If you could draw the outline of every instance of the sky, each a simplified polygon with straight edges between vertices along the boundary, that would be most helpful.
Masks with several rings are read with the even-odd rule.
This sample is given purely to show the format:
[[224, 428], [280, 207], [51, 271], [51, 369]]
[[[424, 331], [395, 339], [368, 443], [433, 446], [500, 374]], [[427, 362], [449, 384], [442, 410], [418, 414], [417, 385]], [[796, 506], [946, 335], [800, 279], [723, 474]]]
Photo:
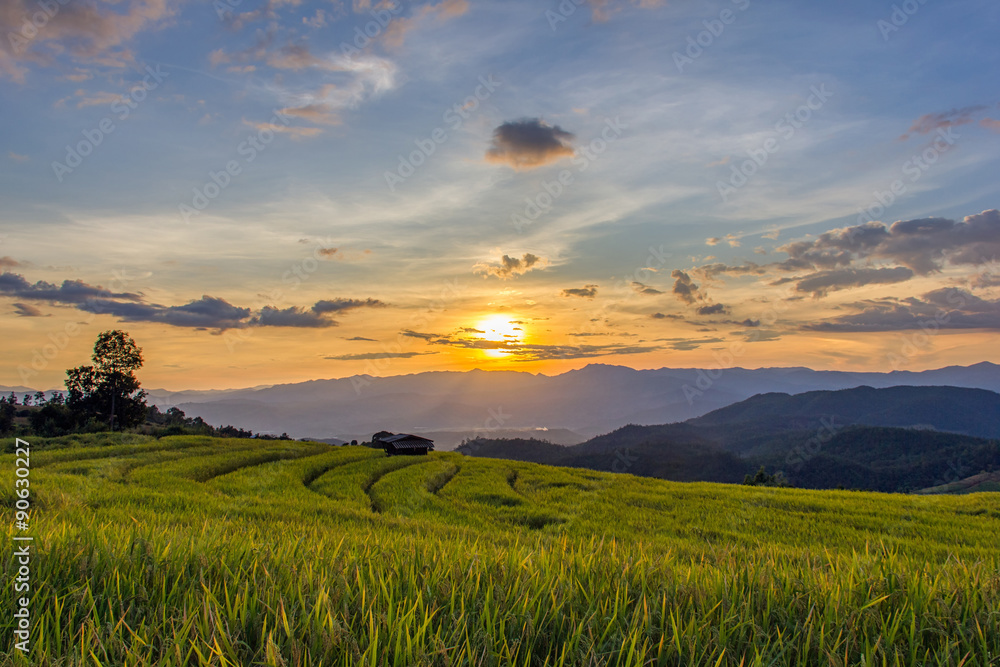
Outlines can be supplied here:
[[480, 368], [554, 374], [596, 362], [641, 368], [801, 366], [845, 370], [913, 370], [1000, 360], [1000, 187], [999, 5], [991, 0], [808, 3], [777, 0], [315, 1], [299, 0], [4, 0], [0, 6], [0, 198], [0, 334], [5, 342], [0, 384], [58, 388], [68, 368], [86, 363], [99, 332], [126, 329], [144, 350], [143, 385], [179, 390], [254, 386], [324, 378]]

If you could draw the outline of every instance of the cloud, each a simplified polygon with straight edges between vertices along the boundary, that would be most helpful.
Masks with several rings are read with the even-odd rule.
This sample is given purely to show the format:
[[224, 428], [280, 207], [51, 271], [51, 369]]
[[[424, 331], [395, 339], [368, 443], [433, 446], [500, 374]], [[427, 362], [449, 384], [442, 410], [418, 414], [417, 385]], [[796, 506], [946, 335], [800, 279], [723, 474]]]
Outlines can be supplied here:
[[[93, 63], [109, 67], [121, 68], [134, 63], [135, 59], [128, 45], [141, 33], [166, 26], [178, 10], [178, 3], [167, 0], [124, 0], [120, 2], [103, 3], [75, 2], [59, 3], [58, 9], [31, 39], [27, 39], [9, 49], [0, 49], [0, 75], [20, 82], [24, 81], [27, 73], [26, 64], [31, 63], [43, 66], [55, 66], [61, 58], [74, 63]], [[0, 5], [0, 33], [8, 43], [10, 34], [21, 37], [21, 28], [26, 17], [39, 13], [39, 4], [29, 0], [4, 0]]]
[[353, 361], [359, 361], [389, 359], [407, 359], [419, 356], [424, 356], [438, 354], [437, 350], [427, 352], [400, 352], [396, 353], [388, 352], [370, 353], [352, 354], [323, 357], [328, 360]]
[[16, 162], [26, 162], [30, 160], [29, 156], [27, 155], [18, 154], [12, 151], [8, 151], [8, 158]]
[[377, 299], [369, 298], [366, 299], [341, 299], [325, 300], [319, 301], [313, 305], [312, 310], [315, 314], [337, 313], [341, 313], [361, 308], [385, 308], [389, 305]]
[[526, 273], [536, 267], [544, 266], [544, 259], [531, 253], [525, 253], [521, 258], [511, 257], [505, 254], [500, 260], [498, 264], [489, 264], [481, 263], [474, 266], [474, 271], [485, 276], [494, 276], [504, 280]]
[[872, 222], [852, 227], [832, 230], [821, 235], [815, 240], [789, 243], [776, 249], [789, 255], [789, 259], [775, 266], [781, 270], [828, 269], [849, 266], [854, 260], [871, 258], [888, 260], [908, 267], [918, 274], [924, 275], [941, 270], [945, 263], [956, 265], [981, 265], [1000, 255], [1000, 212], [994, 209], [967, 217], [961, 222], [943, 218], [931, 218], [897, 221], [888, 226], [880, 222]]
[[995, 132], [1000, 132], [1000, 120], [989, 118], [985, 118], [980, 121], [980, 125], [985, 128]]
[[323, 103], [316, 103], [298, 107], [291, 107], [280, 110], [282, 114], [295, 117], [315, 124], [330, 125], [337, 125], [341, 123], [339, 116], [335, 113], [332, 105]]
[[767, 268], [752, 262], [746, 262], [745, 264], [739, 265], [727, 265], [723, 263], [716, 263], [704, 265], [696, 268], [693, 272], [708, 279], [712, 279], [722, 275], [740, 276], [745, 275], [762, 275], [767, 273]]
[[646, 285], [638, 281], [633, 281], [631, 284], [632, 289], [638, 293], [644, 295], [659, 295], [664, 293], [659, 290], [652, 287]]
[[925, 294], [920, 298], [892, 299], [870, 300], [850, 305], [856, 312], [821, 322], [803, 325], [804, 330], [827, 332], [879, 332], [920, 329], [932, 332], [941, 329], [981, 329], [1000, 330], [1000, 300], [982, 299], [960, 288], [942, 288]]
[[351, 338], [349, 338], [345, 340], [352, 341], [376, 342], [379, 342], [375, 339], [373, 339], [360, 336], [356, 336]]
[[[171, 326], [210, 329], [261, 327], [325, 328], [337, 326], [337, 322], [325, 316], [334, 313], [342, 313], [361, 308], [382, 308], [388, 305], [378, 299], [340, 299], [319, 301], [310, 308], [266, 306], [254, 314], [249, 308], [238, 307], [220, 298], [207, 296], [180, 306], [168, 306], [144, 302], [141, 294], [127, 293], [115, 293], [98, 286], [92, 286], [77, 280], [66, 280], [59, 286], [42, 281], [31, 284], [20, 274], [5, 272], [0, 275], [0, 296], [49, 302], [55, 304], [71, 304], [81, 311], [117, 317], [126, 322], [146, 322], [166, 324]], [[29, 316], [32, 308], [20, 303], [14, 305], [22, 316]]]
[[319, 313], [294, 307], [280, 309], [266, 305], [259, 313], [247, 322], [247, 326], [258, 327], [320, 328], [326, 328], [338, 326], [337, 322], [324, 317]]
[[570, 288], [562, 290], [562, 296], [567, 297], [577, 297], [593, 299], [597, 295], [599, 286], [594, 284], [589, 284], [581, 288]]
[[677, 338], [672, 339], [660, 339], [669, 343], [668, 348], [680, 351], [689, 351], [700, 348], [702, 345], [722, 343], [726, 340], [719, 338], [689, 339]]
[[78, 309], [88, 312], [115, 316], [126, 322], [150, 322], [179, 327], [214, 329], [225, 329], [242, 327], [251, 313], [250, 309], [237, 307], [222, 299], [206, 296], [181, 306], [164, 306], [156, 304], [134, 303], [123, 303], [106, 299], [93, 299], [79, 305]]
[[725, 314], [729, 312], [728, 307], [720, 303], [716, 303], [716, 304], [701, 306], [696, 311], [698, 315], [706, 316], [722, 314]]
[[740, 238], [735, 234], [728, 234], [724, 237], [711, 237], [706, 240], [706, 244], [710, 246], [716, 246], [724, 242], [728, 243], [730, 247], [737, 247], [741, 246]]
[[974, 116], [983, 111], [987, 110], [987, 106], [977, 105], [940, 113], [926, 114], [916, 119], [907, 132], [899, 138], [906, 141], [912, 134], [928, 134], [937, 130], [969, 124], [975, 122]]
[[700, 290], [698, 284], [694, 283], [690, 275], [680, 270], [673, 270], [671, 276], [676, 280], [672, 289], [673, 294], [679, 299], [688, 305], [692, 305], [699, 301], [705, 301], [705, 296]]
[[0, 257], [0, 268], [15, 268], [23, 266], [22, 263], [8, 256]]
[[412, 16], [396, 18], [388, 25], [382, 39], [386, 46], [390, 48], [401, 48], [408, 34], [428, 21], [436, 21], [441, 22], [462, 16], [468, 11], [469, 5], [468, 0], [443, 0], [435, 5], [425, 5], [416, 10]]
[[[913, 271], [906, 267], [894, 267], [890, 268], [866, 268], [856, 269], [852, 268], [823, 271], [798, 279], [795, 289], [800, 292], [806, 292], [811, 293], [815, 296], [824, 296], [830, 291], [834, 291], [874, 284], [893, 284], [909, 280], [915, 275]], [[779, 280], [776, 284], [783, 282]]]
[[574, 151], [571, 144], [575, 136], [557, 126], [549, 125], [540, 119], [525, 119], [506, 122], [494, 129], [492, 144], [485, 154], [488, 162], [508, 165], [516, 169], [529, 169], [539, 167], [573, 155]]
[[512, 360], [522, 362], [563, 359], [577, 359], [612, 355], [635, 354], [650, 352], [662, 349], [662, 346], [648, 346], [615, 344], [601, 345], [554, 345], [526, 344], [515, 339], [508, 339], [497, 341], [467, 336], [417, 332], [410, 330], [402, 330], [401, 335], [424, 340], [430, 345], [439, 345], [464, 349], [501, 351]]
[[22, 275], [5, 271], [0, 277], [0, 295], [14, 297], [22, 299], [41, 300], [56, 303], [77, 304], [94, 299], [115, 299], [133, 301], [141, 300], [141, 295], [130, 293], [113, 293], [99, 286], [92, 286], [78, 280], [66, 280], [59, 286], [41, 280], [31, 285]]
[[13, 305], [16, 312], [15, 314], [21, 317], [41, 317], [45, 316], [41, 310], [30, 304], [15, 302]]

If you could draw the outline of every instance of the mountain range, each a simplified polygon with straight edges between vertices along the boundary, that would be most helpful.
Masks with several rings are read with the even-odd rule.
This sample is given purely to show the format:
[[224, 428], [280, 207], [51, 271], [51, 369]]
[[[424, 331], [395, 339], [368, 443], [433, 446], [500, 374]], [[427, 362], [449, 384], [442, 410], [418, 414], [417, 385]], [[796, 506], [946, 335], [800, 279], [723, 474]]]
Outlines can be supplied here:
[[477, 439], [458, 449], [467, 455], [518, 460], [629, 473], [681, 481], [738, 482], [762, 466], [771, 471], [781, 471], [793, 485], [808, 488], [855, 488], [880, 491], [911, 491], [946, 485], [970, 476], [1000, 468], [1000, 394], [986, 390], [951, 387], [910, 387], [874, 388], [865, 386], [846, 390], [763, 394], [684, 422], [652, 426], [629, 425], [575, 446], [565, 447], [530, 439]]
[[291, 436], [366, 440], [379, 430], [428, 434], [437, 439], [439, 449], [450, 449], [463, 439], [479, 436], [541, 437], [563, 444], [575, 444], [628, 424], [661, 424], [691, 419], [762, 393], [780, 392], [792, 394], [867, 386], [873, 387], [946, 385], [1000, 391], [1000, 366], [988, 362], [966, 367], [951, 367], [921, 372], [862, 373], [791, 368], [668, 369], [643, 370], [596, 364], [554, 376], [508, 371], [431, 372], [391, 377], [359, 376], [237, 390], [185, 392], [150, 391], [150, 401], [163, 409], [176, 405], [191, 417], [198, 416], [215, 425], [231, 424], [266, 433], [288, 432]]

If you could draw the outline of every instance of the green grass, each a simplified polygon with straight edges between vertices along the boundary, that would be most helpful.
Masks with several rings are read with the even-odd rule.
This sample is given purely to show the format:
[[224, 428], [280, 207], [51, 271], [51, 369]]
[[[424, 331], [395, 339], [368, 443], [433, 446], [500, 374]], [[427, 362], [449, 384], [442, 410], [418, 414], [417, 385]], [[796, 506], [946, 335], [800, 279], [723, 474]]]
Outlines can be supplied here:
[[[11, 621], [5, 619], [0, 664], [68, 665], [401, 665], [707, 665], [1000, 665], [1000, 500], [997, 495], [911, 496], [679, 483], [438, 453], [427, 457], [386, 458], [380, 451], [306, 443], [195, 438], [89, 438], [32, 442], [33, 648], [28, 661], [13, 649]], [[13, 506], [14, 456], [0, 455], [0, 501]], [[8, 525], [0, 549], [11, 564], [14, 528]], [[0, 607], [14, 611], [13, 588], [8, 584], [0, 595]]]

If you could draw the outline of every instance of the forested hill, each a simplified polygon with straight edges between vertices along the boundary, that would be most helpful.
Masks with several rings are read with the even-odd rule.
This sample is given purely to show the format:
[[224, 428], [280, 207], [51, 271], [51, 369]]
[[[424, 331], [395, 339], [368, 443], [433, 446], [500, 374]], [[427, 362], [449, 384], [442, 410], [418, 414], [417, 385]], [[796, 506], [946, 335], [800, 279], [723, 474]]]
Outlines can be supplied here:
[[951, 387], [899, 387], [884, 389], [860, 387], [848, 390], [811, 392], [797, 395], [763, 394], [686, 422], [654, 426], [626, 426], [573, 447], [562, 447], [532, 440], [476, 440], [459, 450], [469, 455], [520, 460], [635, 474], [679, 481], [738, 482], [762, 466], [771, 472], [782, 471], [793, 485], [808, 488], [854, 488], [893, 492], [940, 486], [985, 471], [1000, 470], [1000, 445], [988, 439], [1000, 437], [1000, 395], [993, 392]]

